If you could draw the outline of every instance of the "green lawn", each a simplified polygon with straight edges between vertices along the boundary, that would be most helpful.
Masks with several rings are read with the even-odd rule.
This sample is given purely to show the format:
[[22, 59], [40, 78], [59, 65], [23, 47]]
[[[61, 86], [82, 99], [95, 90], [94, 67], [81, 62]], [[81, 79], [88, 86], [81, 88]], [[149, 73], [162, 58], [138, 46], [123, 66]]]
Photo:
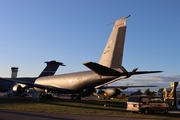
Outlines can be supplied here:
[[[9, 110], [27, 111], [36, 112], [41, 112], [58, 113], [77, 114], [90, 115], [109, 116], [117, 116], [124, 117], [141, 118], [158, 119], [173, 120], [179, 120], [180, 116], [180, 114], [166, 114], [160, 113], [150, 114], [146, 115], [138, 113], [133, 113], [126, 111], [126, 101], [124, 100], [68, 100], [60, 99], [62, 100], [56, 99], [45, 99], [47, 100], [42, 99], [41, 98], [39, 102], [34, 102], [30, 99], [32, 98], [0, 98], [0, 109]], [[104, 106], [105, 104], [106, 106], [106, 107]]]

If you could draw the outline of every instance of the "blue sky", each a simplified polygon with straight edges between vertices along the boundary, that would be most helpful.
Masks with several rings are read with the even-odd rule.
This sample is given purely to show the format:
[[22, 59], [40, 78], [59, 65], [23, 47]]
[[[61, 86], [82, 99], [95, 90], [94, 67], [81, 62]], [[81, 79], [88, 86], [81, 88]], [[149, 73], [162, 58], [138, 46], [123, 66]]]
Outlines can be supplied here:
[[77, 1], [69, 0], [21, 0], [10, 0], [6, 1], [0, 1], [0, 59], [0, 77], [9, 77], [11, 73], [10, 68], [14, 66], [19, 67], [18, 76], [38, 76], [45, 66], [45, 61], [56, 60], [64, 63], [67, 67], [60, 67], [56, 74], [66, 73], [78, 71], [89, 70], [81, 63], [91, 61], [98, 62], [112, 29], [113, 25], [106, 25], [120, 18], [130, 14], [132, 16], [127, 19], [127, 26], [126, 37], [123, 60], [123, 66], [130, 71], [134, 68], [138, 67], [138, 70], [161, 70], [165, 72], [158, 74], [136, 76], [116, 82], [120, 85], [127, 84], [131, 85], [136, 84], [155, 84], [164, 87], [168, 87], [171, 81], [180, 81], [180, 24], [180, 0], [169, 1], [171, 0], [135, 0], [75, 0]]

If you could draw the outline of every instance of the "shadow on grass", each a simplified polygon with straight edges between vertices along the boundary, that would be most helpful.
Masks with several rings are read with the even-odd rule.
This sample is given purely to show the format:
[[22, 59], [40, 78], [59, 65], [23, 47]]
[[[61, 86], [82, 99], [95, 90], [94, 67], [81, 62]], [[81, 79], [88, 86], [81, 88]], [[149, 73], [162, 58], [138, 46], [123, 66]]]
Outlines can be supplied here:
[[80, 108], [93, 109], [100, 110], [115, 111], [127, 112], [125, 106], [126, 108], [126, 103], [124, 102], [113, 101], [99, 100], [70, 100], [64, 99], [62, 100], [57, 100], [59, 101], [55, 100], [56, 101], [52, 100], [40, 100], [41, 103], [46, 104], [61, 106], [72, 107]]
[[[179, 119], [180, 115], [180, 114], [173, 114], [167, 113], [169, 114], [159, 113], [155, 113], [146, 115], [144, 114], [139, 113], [133, 114], [127, 111], [126, 110], [126, 101], [110, 100], [60, 100], [56, 101], [50, 100], [42, 100], [41, 102], [45, 104], [55, 105], [60, 106], [73, 107], [87, 109], [91, 109], [103, 111], [115, 111], [120, 113], [118, 114], [129, 114], [129, 117], [135, 116], [133, 117], [138, 117], [142, 116], [144, 118], [151, 118], [168, 119]], [[108, 107], [104, 107], [104, 104], [108, 105], [106, 106]]]

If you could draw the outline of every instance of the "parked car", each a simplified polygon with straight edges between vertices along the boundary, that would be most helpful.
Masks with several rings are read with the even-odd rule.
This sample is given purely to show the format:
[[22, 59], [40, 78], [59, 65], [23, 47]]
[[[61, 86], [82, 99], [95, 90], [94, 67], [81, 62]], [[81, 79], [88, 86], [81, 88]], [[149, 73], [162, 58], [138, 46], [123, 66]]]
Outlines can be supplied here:
[[139, 95], [141, 96], [131, 96], [128, 98], [127, 105], [127, 111], [135, 112], [139, 112], [147, 114], [147, 113], [152, 112], [158, 112], [156, 111], [161, 112], [168, 113], [169, 109], [169, 105], [165, 102], [164, 101], [163, 97], [148, 96], [144, 95]]

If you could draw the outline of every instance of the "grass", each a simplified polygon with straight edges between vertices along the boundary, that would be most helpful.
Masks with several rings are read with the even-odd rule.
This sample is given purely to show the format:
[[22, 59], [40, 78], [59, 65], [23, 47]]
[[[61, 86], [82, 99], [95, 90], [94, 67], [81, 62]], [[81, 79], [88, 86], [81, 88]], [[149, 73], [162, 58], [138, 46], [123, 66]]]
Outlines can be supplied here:
[[[179, 120], [180, 114], [165, 114], [161, 113], [151, 114], [146, 115], [137, 113], [131, 113], [127, 111], [126, 110], [126, 101], [122, 100], [70, 100], [60, 99], [62, 100], [54, 99], [45, 99], [47, 100], [40, 99], [40, 101], [38, 102], [34, 102], [30, 99], [32, 98], [0, 98], [0, 109], [5, 110], [10, 110], [36, 112], [46, 112], [50, 113], [77, 114], [90, 115], [107, 116], [117, 116], [121, 117], [140, 118], [156, 119], [173, 120]], [[106, 106], [106, 107], [104, 106], [105, 104]]]

